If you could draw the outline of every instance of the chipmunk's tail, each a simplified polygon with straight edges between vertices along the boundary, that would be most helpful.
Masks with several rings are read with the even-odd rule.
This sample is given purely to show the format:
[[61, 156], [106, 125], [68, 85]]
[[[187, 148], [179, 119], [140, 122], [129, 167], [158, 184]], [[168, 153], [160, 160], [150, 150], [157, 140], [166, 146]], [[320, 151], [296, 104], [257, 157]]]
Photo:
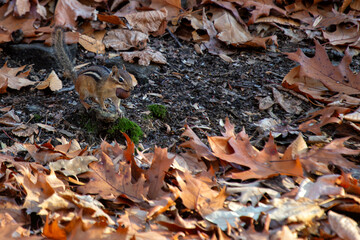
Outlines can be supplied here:
[[63, 69], [64, 75], [66, 77], [72, 79], [75, 85], [75, 82], [77, 78], [77, 74], [75, 70], [74, 71], [74, 66], [70, 59], [68, 49], [66, 44], [65, 43], [64, 29], [60, 26], [56, 26], [53, 33], [52, 37], [53, 43], [53, 47], [55, 54], [56, 57], [58, 61], [58, 65]]

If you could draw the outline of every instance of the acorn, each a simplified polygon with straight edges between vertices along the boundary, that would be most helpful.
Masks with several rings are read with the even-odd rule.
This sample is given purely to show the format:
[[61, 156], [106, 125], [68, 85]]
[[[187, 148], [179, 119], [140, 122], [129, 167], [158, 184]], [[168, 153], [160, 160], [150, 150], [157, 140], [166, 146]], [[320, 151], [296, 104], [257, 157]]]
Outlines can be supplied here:
[[129, 91], [127, 91], [121, 88], [117, 88], [116, 91], [116, 96], [121, 99], [125, 99], [129, 97], [131, 92]]

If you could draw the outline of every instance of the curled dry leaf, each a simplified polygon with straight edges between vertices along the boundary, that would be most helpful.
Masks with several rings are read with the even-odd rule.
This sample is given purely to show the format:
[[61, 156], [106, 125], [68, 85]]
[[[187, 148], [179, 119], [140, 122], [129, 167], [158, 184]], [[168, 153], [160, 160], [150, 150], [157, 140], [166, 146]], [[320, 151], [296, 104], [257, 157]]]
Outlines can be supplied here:
[[301, 65], [299, 75], [301, 77], [307, 77], [315, 79], [319, 79], [324, 86], [329, 90], [333, 92], [345, 93], [351, 95], [360, 93], [360, 77], [352, 72], [350, 68], [350, 65], [352, 58], [348, 50], [345, 53], [345, 55], [340, 63], [336, 66], [334, 66], [327, 55], [324, 47], [317, 41], [315, 41], [316, 49], [315, 56], [312, 58], [307, 57], [300, 49], [294, 53], [286, 53], [291, 60], [296, 61]]
[[59, 221], [61, 220], [60, 217], [54, 218], [50, 223], [49, 216], [50, 215], [46, 216], [46, 221], [44, 225], [43, 231], [43, 235], [48, 238], [53, 239], [66, 239], [67, 237], [66, 231], [60, 227], [60, 225]]
[[337, 234], [337, 235], [343, 239], [347, 240], [351, 240], [360, 239], [360, 230], [356, 221], [355, 222], [352, 218], [333, 212], [334, 211], [329, 211], [328, 216], [329, 222], [332, 228]]
[[266, 193], [267, 198], [274, 199], [280, 197], [280, 193], [279, 192], [272, 189], [259, 187], [257, 186], [254, 187], [250, 186], [244, 186], [240, 187], [227, 187], [226, 192], [229, 195], [235, 194], [239, 194], [241, 196], [236, 200], [245, 205], [250, 203], [252, 206], [256, 206], [259, 202], [265, 195]]
[[227, 54], [219, 54], [219, 57], [224, 60], [224, 61], [229, 63], [233, 63], [234, 61], [231, 57], [226, 55]]
[[6, 92], [6, 86], [13, 89], [19, 90], [23, 87], [31, 85], [33, 85], [35, 82], [29, 80], [25, 78], [29, 75], [30, 71], [30, 70], [20, 73], [24, 70], [25, 66], [20, 67], [16, 68], [9, 68], [6, 62], [3, 67], [0, 70], [0, 93], [2, 93]]
[[86, 178], [87, 176], [90, 180], [85, 185], [78, 188], [78, 191], [82, 193], [99, 194], [103, 199], [113, 200], [120, 196], [126, 198], [135, 202], [140, 202], [147, 195], [149, 187], [145, 185], [145, 178], [143, 174], [141, 174], [137, 181], [133, 183], [132, 180], [132, 169], [129, 163], [120, 162], [119, 172], [115, 172], [114, 164], [109, 156], [103, 152], [102, 152], [100, 156], [99, 161], [91, 163], [89, 167], [93, 170], [85, 173], [81, 176]]
[[61, 89], [62, 87], [62, 82], [58, 77], [54, 70], [53, 70], [45, 81], [39, 83], [36, 87], [38, 89], [42, 90], [48, 87], [49, 87], [51, 91], [57, 91]]
[[[341, 119], [343, 115], [348, 113], [351, 110], [348, 108], [338, 107], [334, 106], [330, 106], [323, 109], [321, 109], [310, 114], [310, 120], [303, 123], [299, 125], [299, 130], [303, 132], [309, 131], [317, 135], [321, 135], [321, 127], [331, 123], [335, 123], [339, 124], [343, 121]], [[314, 118], [318, 116], [320, 116], [319, 121], [316, 121]]]
[[245, 179], [258, 178], [267, 178], [271, 176], [275, 176], [280, 174], [284, 174], [292, 176], [302, 176], [303, 170], [300, 161], [292, 158], [291, 149], [288, 149], [283, 156], [277, 151], [273, 136], [271, 135], [263, 150], [259, 152], [251, 145], [249, 137], [244, 130], [234, 137], [208, 137], [209, 142], [215, 156], [227, 162], [249, 167], [249, 170], [240, 172], [233, 172], [231, 175], [232, 178], [247, 180]]
[[274, 208], [268, 211], [271, 219], [276, 221], [281, 222], [285, 220], [289, 223], [303, 222], [309, 224], [311, 224], [314, 218], [318, 217], [319, 218], [324, 215], [324, 210], [320, 207], [318, 202], [308, 199], [304, 198], [297, 200], [286, 198], [282, 199], [278, 198], [271, 201]]
[[[174, 17], [178, 16], [181, 9], [182, 9], [180, 0], [169, 0], [165, 1], [161, 0], [152, 0], [151, 3], [150, 8], [157, 9], [155, 10], [160, 10], [164, 8], [167, 10], [168, 14], [168, 15], [167, 19], [169, 20]], [[187, 7], [189, 4], [190, 3], [187, 3]]]
[[248, 30], [238, 23], [238, 22], [229, 12], [224, 10], [224, 9], [219, 10], [221, 11], [215, 11], [213, 16], [214, 26], [218, 32], [217, 38], [222, 41], [232, 45], [240, 45], [252, 40], [252, 37]]
[[105, 52], [105, 47], [101, 40], [98, 40], [89, 36], [82, 34], [81, 34], [79, 39], [79, 43], [87, 50], [98, 54], [104, 54]]
[[[41, 17], [45, 18], [46, 16], [46, 8], [36, 0], [37, 1], [16, 1], [15, 4], [15, 8], [13, 8], [13, 10], [16, 16], [22, 16], [22, 17], [31, 11], [31, 7], [32, 9], [36, 9], [36, 13], [38, 13]], [[31, 6], [32, 5], [34, 6]]]
[[81, 4], [79, 1], [67, 0], [62, 0], [57, 3], [54, 15], [54, 19], [55, 25], [73, 28], [76, 26], [76, 21], [78, 17], [81, 17], [85, 19], [91, 19], [95, 9], [92, 7]]
[[360, 108], [355, 111], [351, 113], [347, 114], [342, 118], [345, 119], [349, 121], [356, 122], [360, 122]]
[[155, 51], [149, 47], [148, 47], [143, 50], [144, 51], [124, 52], [120, 53], [124, 60], [132, 63], [135, 61], [133, 60], [139, 58], [138, 62], [140, 65], [147, 66], [151, 63], [149, 62], [153, 62], [161, 64], [165, 64], [167, 63], [166, 59], [162, 53]]
[[11, 110], [5, 114], [4, 115], [0, 117], [0, 124], [2, 124], [6, 126], [17, 126], [21, 124], [21, 121], [19, 117], [15, 114], [14, 110]]
[[118, 51], [123, 50], [129, 50], [130, 48], [134, 48], [138, 50], [141, 50], [147, 47], [148, 35], [143, 33], [139, 31], [124, 29], [115, 29], [107, 32], [107, 34], [104, 39], [104, 43], [107, 48], [111, 47], [112, 48]]
[[98, 159], [93, 156], [78, 156], [70, 160], [57, 160], [59, 161], [49, 163], [50, 168], [51, 168], [55, 171], [59, 171], [63, 173], [66, 176], [76, 176], [79, 174], [84, 173], [90, 170], [88, 167], [88, 164]]
[[319, 198], [324, 195], [345, 195], [345, 193], [344, 188], [340, 187], [336, 185], [337, 181], [340, 177], [340, 175], [325, 175], [319, 178], [318, 178], [316, 182], [314, 183], [309, 179], [308, 178], [303, 180], [296, 196], [296, 200], [304, 197], [310, 199], [315, 200]]
[[38, 123], [37, 122], [37, 126], [48, 131], [52, 132], [56, 132], [56, 129], [52, 126], [46, 124]]
[[325, 37], [328, 41], [329, 39], [329, 44], [334, 45], [343, 45], [355, 43], [359, 40], [360, 36], [360, 34], [358, 30], [357, 32], [358, 26], [354, 25], [350, 27], [349, 26], [344, 24], [345, 25], [337, 25], [336, 27], [336, 31], [323, 31], [324, 39]]
[[164, 195], [163, 191], [162, 189], [165, 184], [164, 180], [166, 173], [170, 167], [174, 160], [174, 156], [173, 158], [169, 158], [168, 155], [167, 150], [165, 147], [164, 149], [157, 147], [155, 147], [155, 149], [152, 160], [152, 163], [149, 169], [145, 172], [145, 176], [146, 178], [149, 182], [149, 191], [147, 196], [151, 199], [155, 199]]
[[252, 11], [251, 12], [251, 17], [248, 22], [248, 24], [253, 24], [256, 20], [257, 19], [262, 16], [268, 16], [270, 15], [270, 11], [273, 11], [278, 13], [284, 16], [286, 16], [286, 11], [275, 4], [273, 0], [255, 0], [257, 1], [251, 0], [242, 0], [238, 2], [242, 3], [244, 8], [245, 7], [251, 8], [254, 10]]
[[300, 100], [296, 100], [293, 98], [287, 98], [279, 91], [274, 87], [272, 89], [274, 100], [287, 112], [293, 114], [300, 114], [303, 109], [299, 106], [301, 105], [301, 101]]
[[291, 70], [284, 78], [282, 84], [283, 87], [294, 90], [295, 91], [300, 92], [310, 97], [318, 100], [323, 101], [327, 100], [328, 99], [324, 96], [327, 92], [328, 88], [327, 88], [322, 84], [320, 80], [316, 79], [306, 76], [300, 76], [300, 72], [301, 66], [296, 66], [295, 68], [291, 69]]
[[357, 170], [360, 168], [355, 163], [350, 161], [346, 159], [343, 155], [352, 155], [356, 156], [356, 155], [360, 154], [360, 150], [356, 150], [345, 147], [344, 142], [350, 138], [348, 137], [346, 138], [342, 138], [333, 140], [332, 142], [321, 148], [314, 147], [307, 152], [300, 154], [299, 158], [305, 170], [308, 172], [327, 174], [330, 174], [331, 172], [328, 167], [329, 164], [337, 165], [342, 169], [348, 171], [351, 169], [353, 170]]
[[182, 135], [190, 138], [189, 140], [181, 144], [180, 147], [192, 149], [195, 153], [197, 157], [197, 159], [205, 158], [209, 161], [214, 161], [217, 159], [216, 158], [212, 153], [209, 147], [204, 144], [200, 139], [192, 130], [189, 126], [185, 126], [186, 129]]
[[[300, 27], [300, 23], [291, 19], [286, 18], [282, 17], [271, 16], [267, 17], [263, 17], [259, 18], [254, 22], [257, 23], [277, 23], [283, 25], [289, 25], [295, 27]], [[281, 27], [280, 29], [282, 29]]]
[[146, 34], [154, 32], [157, 32], [162, 25], [166, 20], [167, 15], [167, 11], [165, 8], [161, 8], [163, 9], [152, 11], [138, 12], [129, 14], [125, 16], [127, 20], [132, 27], [133, 29], [138, 30]]
[[20, 137], [28, 137], [38, 133], [39, 132], [38, 127], [36, 124], [29, 124], [31, 125], [25, 124], [21, 124], [12, 130], [12, 133], [17, 136]]
[[22, 185], [25, 190], [27, 194], [23, 206], [25, 208], [30, 212], [38, 212], [39, 208], [38, 204], [42, 202], [49, 197], [56, 191], [64, 191], [65, 187], [64, 183], [59, 179], [55, 175], [54, 171], [51, 171], [50, 175], [47, 175], [42, 172], [32, 169], [32, 172], [29, 168], [24, 168], [20, 171], [23, 175], [17, 174], [15, 177], [18, 183]]
[[182, 200], [184, 205], [189, 209], [196, 210], [200, 215], [204, 216], [209, 214], [217, 210], [222, 208], [227, 195], [224, 188], [219, 191], [214, 190], [207, 184], [212, 182], [211, 180], [207, 181], [201, 181], [205, 178], [197, 179], [188, 172], [184, 172], [182, 177], [177, 172], [175, 176], [181, 190], [172, 186], [170, 189], [174, 194], [179, 195]]
[[20, 15], [18, 16], [22, 16], [26, 13], [30, 11], [31, 4], [30, 1], [16, 1], [15, 6], [16, 6], [14, 10], [15, 11]]
[[[99, 14], [98, 13], [97, 17], [99, 21], [105, 22], [117, 25], [120, 25], [122, 27], [127, 27], [127, 23], [128, 24], [124, 19], [114, 15], [110, 15], [103, 13]], [[115, 0], [112, 6], [116, 5]], [[113, 7], [112, 8], [111, 10], [113, 10]]]

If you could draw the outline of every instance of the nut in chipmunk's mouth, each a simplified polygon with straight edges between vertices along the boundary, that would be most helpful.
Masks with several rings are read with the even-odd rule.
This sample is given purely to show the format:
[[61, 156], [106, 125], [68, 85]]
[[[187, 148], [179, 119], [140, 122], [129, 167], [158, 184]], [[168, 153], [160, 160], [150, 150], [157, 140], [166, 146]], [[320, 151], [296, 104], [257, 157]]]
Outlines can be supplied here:
[[129, 91], [127, 91], [121, 88], [117, 88], [116, 91], [116, 96], [121, 99], [125, 99], [129, 97], [131, 92]]

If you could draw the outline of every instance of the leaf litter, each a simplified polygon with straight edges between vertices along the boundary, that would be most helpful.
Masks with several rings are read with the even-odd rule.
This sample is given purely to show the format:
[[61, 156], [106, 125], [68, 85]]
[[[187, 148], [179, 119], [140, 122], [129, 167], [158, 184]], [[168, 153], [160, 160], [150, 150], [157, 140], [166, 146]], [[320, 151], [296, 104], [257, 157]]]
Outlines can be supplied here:
[[[359, 210], [359, 168], [356, 162], [359, 153], [356, 135], [359, 131], [358, 120], [358, 76], [351, 68], [352, 56], [358, 49], [358, 35], [352, 30], [358, 28], [357, 5], [348, 1], [337, 3], [270, 1], [265, 0], [221, 2], [204, 1], [197, 6], [191, 1], [186, 2], [190, 8], [185, 11], [179, 1], [154, 1], [142, 7], [137, 2], [121, 5], [115, 1], [108, 9], [117, 9], [115, 14], [102, 17], [103, 21], [122, 25], [130, 33], [125, 42], [114, 44], [118, 37], [109, 35], [104, 44], [105, 24], [84, 24], [82, 28], [87, 35], [67, 34], [67, 41], [79, 42], [85, 49], [96, 54], [104, 52], [104, 47], [127, 50], [119, 54], [127, 61], [147, 65], [153, 62], [172, 65], [162, 67], [163, 76], [151, 78], [138, 92], [148, 92], [143, 98], [144, 103], [155, 101], [153, 96], [162, 96], [161, 101], [173, 106], [171, 125], [157, 121], [143, 121], [149, 135], [165, 127], [167, 134], [175, 134], [174, 126], [186, 126], [176, 131], [184, 141], [178, 147], [165, 141], [165, 147], [155, 147], [150, 152], [138, 150], [125, 133], [126, 145], [101, 140], [99, 147], [91, 147], [84, 141], [57, 139], [58, 145], [54, 145], [50, 138], [37, 144], [43, 131], [72, 134], [52, 121], [29, 123], [21, 111], [1, 106], [5, 113], [0, 117], [0, 123], [8, 144], [1, 143], [2, 197], [9, 205], [2, 214], [1, 228], [10, 223], [1, 234], [2, 238], [16, 236], [32, 238], [75, 239], [86, 237], [90, 239], [188, 239], [264, 239], [333, 238], [356, 239], [360, 232], [354, 214]], [[299, 101], [274, 87], [278, 82], [267, 76], [276, 72], [270, 71], [263, 75], [261, 67], [254, 72], [252, 65], [257, 61], [240, 51], [240, 47], [259, 47], [273, 52], [273, 60], [259, 54], [258, 58], [267, 62], [279, 61], [281, 54], [274, 54], [279, 46], [277, 30], [282, 31], [295, 42], [316, 37], [313, 57], [308, 57], [302, 49], [286, 55], [300, 64], [283, 77], [283, 87], [290, 89], [291, 95], [304, 94], [315, 107], [294, 107]], [[6, 26], [0, 36], [0, 42], [19, 41], [51, 41], [50, 26], [34, 27], [34, 16], [40, 19], [48, 15], [45, 7], [37, 2], [21, 1], [13, 8], [3, 5], [1, 11], [8, 11], [0, 21]], [[12, 94], [19, 93], [13, 104], [24, 102], [26, 89], [35, 83], [26, 79], [31, 71], [23, 72], [24, 66], [10, 69], [5, 63], [0, 81], [0, 93], [9, 92], [2, 102], [8, 104]], [[87, 21], [96, 13], [93, 7], [77, 2], [63, 1], [55, 7], [54, 22], [71, 28], [76, 27], [78, 16]], [[167, 21], [170, 35], [175, 33], [178, 38], [195, 41], [196, 51], [202, 55], [205, 51], [225, 59], [226, 63], [217, 63], [202, 67], [207, 55], [192, 57], [192, 49], [183, 47], [181, 52], [169, 44], [146, 37], [164, 35]], [[272, 123], [270, 132], [262, 123], [265, 115], [249, 104], [248, 98], [236, 99], [247, 95], [265, 99], [268, 94], [267, 121]], [[70, 99], [68, 95], [62, 95], [62, 83], [53, 75], [36, 87], [44, 93], [48, 87], [62, 98]], [[320, 40], [345, 54], [339, 64], [333, 64]], [[261, 75], [261, 87], [247, 86], [246, 79]], [[218, 76], [206, 73], [214, 66], [224, 66]], [[313, 134], [328, 140], [307, 145]], [[19, 40], [14, 34], [17, 24], [22, 26]], [[185, 117], [173, 110], [180, 108], [189, 114]], [[44, 101], [47, 109], [61, 106]], [[253, 140], [254, 127], [259, 127], [257, 139]], [[187, 68], [173, 67], [172, 64], [191, 67], [191, 76]], [[221, 106], [221, 113], [212, 111], [214, 105]], [[219, 134], [218, 121], [226, 130]], [[228, 115], [240, 125], [231, 125]], [[242, 125], [253, 128], [237, 131]], [[29, 14], [31, 9], [36, 9], [37, 15]], [[282, 112], [291, 122], [282, 120]], [[177, 94], [170, 89], [178, 85]], [[135, 92], [134, 102], [141, 95]], [[63, 116], [60, 110], [54, 118]], [[175, 37], [174, 44], [182, 45]], [[136, 29], [144, 35], [140, 39]], [[170, 50], [173, 54], [166, 54], [164, 49]], [[185, 105], [183, 99], [191, 99]], [[239, 52], [239, 56], [228, 56]], [[155, 43], [148, 44], [148, 38]], [[182, 121], [175, 120], [181, 115]]]

